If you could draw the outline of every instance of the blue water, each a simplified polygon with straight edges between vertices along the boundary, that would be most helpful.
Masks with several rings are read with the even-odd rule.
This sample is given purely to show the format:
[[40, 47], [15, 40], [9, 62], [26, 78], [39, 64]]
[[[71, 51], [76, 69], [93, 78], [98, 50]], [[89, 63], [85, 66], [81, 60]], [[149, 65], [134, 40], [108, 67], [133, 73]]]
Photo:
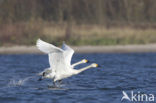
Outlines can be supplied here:
[[[90, 60], [89, 64], [83, 64], [75, 68], [78, 69], [85, 66], [90, 64], [90, 63], [95, 62], [97, 63], [102, 67], [90, 69], [81, 73], [81, 74], [63, 80], [62, 88], [58, 89], [52, 89], [48, 88], [48, 84], [52, 84], [51, 80], [38, 81], [39, 77], [35, 75], [41, 71], [45, 68], [49, 66], [48, 61], [48, 55], [36, 55], [32, 54], [26, 55], [0, 55], [0, 103], [121, 103], [122, 91], [129, 93], [133, 91], [137, 93], [139, 91], [145, 93], [151, 93], [156, 95], [156, 53], [130, 53], [126, 54], [74, 54], [72, 61], [72, 63], [76, 62], [84, 58]], [[124, 100], [124, 103], [129, 103], [128, 101]]]

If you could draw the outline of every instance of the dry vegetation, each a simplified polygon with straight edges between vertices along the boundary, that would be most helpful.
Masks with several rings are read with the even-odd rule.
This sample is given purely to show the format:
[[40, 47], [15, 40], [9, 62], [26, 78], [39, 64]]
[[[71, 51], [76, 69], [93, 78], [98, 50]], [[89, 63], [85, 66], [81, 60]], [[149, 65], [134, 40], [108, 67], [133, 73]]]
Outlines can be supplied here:
[[38, 37], [42, 37], [41, 32], [42, 29], [40, 25], [36, 25], [35, 23], [30, 24], [32, 23], [25, 23], [19, 22], [21, 23], [7, 24], [0, 25], [0, 45], [10, 46], [11, 45], [18, 45], [16, 44], [21, 45], [19, 44], [23, 45], [22, 44], [28, 45], [33, 44]]
[[[109, 28], [109, 29], [104, 26], [92, 25], [73, 25], [70, 31], [70, 37], [67, 42], [72, 44], [73, 45], [111, 45], [124, 44], [122, 45], [129, 44], [140, 44], [155, 43], [156, 41], [156, 29], [152, 28], [146, 28], [146, 29], [127, 27], [115, 27]], [[66, 34], [66, 26], [60, 28], [60, 26], [50, 26], [52, 27], [45, 28], [43, 32], [46, 36], [47, 37], [54, 38], [58, 38], [57, 42], [59, 39], [61, 43], [62, 40], [65, 40]], [[55, 41], [54, 39], [53, 41]]]
[[37, 39], [37, 38], [41, 38], [56, 45], [58, 45], [62, 43], [62, 41], [66, 41], [68, 43], [72, 45], [113, 45], [122, 44], [124, 45], [129, 44], [141, 44], [156, 43], [156, 29], [154, 28], [147, 28], [145, 29], [141, 28], [137, 28], [125, 26], [126, 27], [116, 27], [106, 28], [106, 26], [94, 25], [81, 25], [71, 24], [70, 29], [69, 27], [66, 23], [58, 24], [57, 25], [52, 23], [41, 23], [43, 22], [36, 23], [34, 22], [32, 23], [28, 22], [30, 23], [25, 23], [7, 24], [1, 25], [0, 32], [4, 35], [0, 35], [1, 46], [2, 45], [6, 46], [11, 45], [34, 45]]
[[155, 14], [156, 6], [156, 0], [76, 0], [78, 1], [70, 0], [10, 0], [1, 0], [0, 3], [0, 45], [6, 46], [9, 45], [34, 45], [37, 38], [41, 38], [47, 41], [58, 45], [64, 41], [72, 45], [111, 45], [124, 44], [122, 45], [131, 44], [139, 44], [156, 43], [156, 12]]

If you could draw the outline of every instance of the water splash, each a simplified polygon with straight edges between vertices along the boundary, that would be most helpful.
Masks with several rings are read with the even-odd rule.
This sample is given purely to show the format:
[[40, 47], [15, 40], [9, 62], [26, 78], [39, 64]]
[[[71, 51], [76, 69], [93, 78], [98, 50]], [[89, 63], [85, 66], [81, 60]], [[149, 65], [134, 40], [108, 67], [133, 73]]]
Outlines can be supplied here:
[[8, 83], [9, 88], [11, 86], [20, 86], [24, 85], [25, 82], [30, 79], [34, 78], [36, 76], [29, 76], [31, 77], [27, 77], [23, 79], [14, 80], [16, 79], [9, 80], [11, 81]]

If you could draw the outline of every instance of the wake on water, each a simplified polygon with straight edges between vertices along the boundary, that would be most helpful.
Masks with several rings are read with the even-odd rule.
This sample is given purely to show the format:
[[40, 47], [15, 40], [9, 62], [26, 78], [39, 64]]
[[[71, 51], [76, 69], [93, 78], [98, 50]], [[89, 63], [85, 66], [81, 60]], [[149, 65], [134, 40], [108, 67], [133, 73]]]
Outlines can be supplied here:
[[36, 76], [29, 76], [31, 77], [27, 77], [23, 79], [17, 79], [19, 80], [14, 79], [10, 80], [10, 82], [8, 84], [9, 87], [16, 86], [20, 86], [24, 85], [24, 83], [30, 79], [34, 78]]
[[[37, 76], [29, 76], [31, 77], [27, 77], [23, 79], [11, 79], [8, 84], [7, 87], [14, 87], [23, 86], [27, 81], [36, 77]], [[56, 84], [56, 86], [54, 86], [50, 84], [48, 84], [48, 89], [53, 90], [65, 90], [68, 88], [61, 88], [63, 87], [66, 85], [60, 84], [61, 85]], [[37, 89], [44, 89], [42, 88], [34, 88]], [[5, 86], [5, 88], [6, 88], [6, 87]]]

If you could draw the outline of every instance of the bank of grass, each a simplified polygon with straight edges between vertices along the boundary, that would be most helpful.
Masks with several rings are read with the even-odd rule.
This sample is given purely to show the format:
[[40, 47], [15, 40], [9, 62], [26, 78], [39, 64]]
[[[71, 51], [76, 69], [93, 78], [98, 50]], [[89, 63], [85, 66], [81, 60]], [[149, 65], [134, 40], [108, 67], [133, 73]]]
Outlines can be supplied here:
[[[66, 42], [72, 45], [119, 45], [136, 44], [143, 44], [156, 43], [156, 29], [154, 28], [141, 28], [127, 27], [129, 26], [123, 27], [118, 27], [106, 28], [105, 26], [89, 25], [82, 25], [76, 26], [78, 25], [73, 25], [70, 31], [70, 37]], [[57, 42], [57, 41], [61, 42], [66, 36], [66, 27], [62, 27], [56, 26], [58, 27], [50, 27], [46, 28], [42, 31], [46, 32], [44, 33], [46, 38], [51, 39], [48, 41], [51, 41], [52, 38], [57, 38], [53, 40], [53, 42]]]
[[56, 45], [58, 45], [62, 44], [62, 41], [67, 41], [65, 42], [71, 45], [118, 45], [137, 44], [143, 44], [156, 43], [156, 29], [154, 28], [136, 28], [132, 26], [125, 26], [119, 27], [121, 26], [114, 27], [110, 27], [108, 28], [104, 26], [94, 25], [78, 25], [74, 24], [70, 25], [63, 23], [59, 24], [51, 23], [45, 23], [41, 22], [37, 23], [35, 22], [32, 22], [28, 23], [23, 23], [9, 24], [1, 25], [0, 32], [0, 44], [1, 46], [12, 45], [34, 45], [36, 41], [37, 38], [40, 38]]

